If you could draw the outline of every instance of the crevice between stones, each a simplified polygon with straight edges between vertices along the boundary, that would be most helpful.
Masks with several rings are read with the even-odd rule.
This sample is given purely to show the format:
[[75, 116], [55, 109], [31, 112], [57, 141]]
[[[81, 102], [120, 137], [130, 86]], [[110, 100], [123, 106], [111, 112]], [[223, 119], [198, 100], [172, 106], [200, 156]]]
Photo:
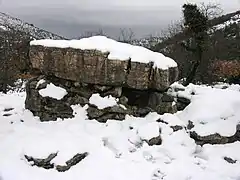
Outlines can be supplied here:
[[130, 74], [131, 66], [131, 57], [128, 61], [126, 72], [128, 76]]
[[154, 78], [154, 71], [153, 73], [154, 69], [153, 70], [154, 63], [152, 62], [148, 63], [150, 64], [150, 70], [148, 78], [148, 83], [149, 81], [148, 87], [151, 88], [152, 87], [151, 83]]

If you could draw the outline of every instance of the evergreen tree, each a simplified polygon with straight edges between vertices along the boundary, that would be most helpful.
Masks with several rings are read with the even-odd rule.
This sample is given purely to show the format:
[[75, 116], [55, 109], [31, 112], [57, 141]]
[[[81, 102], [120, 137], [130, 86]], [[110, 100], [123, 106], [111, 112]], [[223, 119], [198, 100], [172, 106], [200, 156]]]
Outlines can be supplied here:
[[187, 44], [184, 43], [182, 44], [187, 51], [191, 51], [194, 54], [195, 58], [194, 62], [190, 71], [187, 77], [184, 85], [187, 85], [193, 81], [197, 72], [198, 68], [202, 61], [203, 57], [203, 53], [205, 49], [206, 45], [207, 38], [208, 22], [208, 17], [204, 15], [204, 13], [194, 4], [184, 4], [183, 6], [184, 24], [186, 31], [189, 35], [190, 39]]

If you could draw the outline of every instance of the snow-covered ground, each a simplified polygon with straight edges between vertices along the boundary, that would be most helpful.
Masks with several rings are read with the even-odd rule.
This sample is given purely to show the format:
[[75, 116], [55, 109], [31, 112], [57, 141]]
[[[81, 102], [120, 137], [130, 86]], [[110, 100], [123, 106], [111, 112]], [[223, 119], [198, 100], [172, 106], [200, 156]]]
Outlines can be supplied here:
[[[86, 107], [82, 107], [78, 105], [73, 106], [75, 117], [72, 119], [59, 120], [55, 122], [42, 122], [30, 112], [24, 108], [25, 92], [12, 92], [6, 95], [0, 93], [0, 180], [74, 180], [78, 179], [89, 180], [180, 180], [240, 180], [240, 142], [222, 145], [211, 145], [207, 144], [201, 147], [196, 145], [195, 141], [191, 139], [188, 132], [184, 129], [174, 132], [171, 126], [179, 125], [185, 127], [190, 119], [195, 124], [194, 130], [201, 135], [208, 135], [217, 132], [223, 135], [230, 136], [234, 134], [236, 130], [236, 126], [240, 120], [240, 86], [217, 85], [214, 88], [205, 86], [190, 85], [183, 91], [178, 93], [183, 96], [190, 98], [192, 102], [184, 111], [173, 114], [169, 114], [159, 115], [155, 113], [151, 113], [144, 118], [137, 118], [129, 116], [123, 122], [111, 120], [104, 124], [88, 120], [86, 113]], [[62, 165], [76, 154], [79, 153], [89, 152], [88, 156], [69, 170], [65, 172], [59, 172], [54, 169], [45, 169], [30, 165], [24, 157], [24, 154], [38, 158], [46, 158], [49, 154], [58, 152], [58, 156], [51, 161], [56, 164]], [[144, 140], [148, 140], [161, 134], [162, 141], [162, 145], [149, 146]], [[223, 159], [227, 157], [237, 161], [232, 164]], [[162, 120], [157, 122], [158, 118]]]

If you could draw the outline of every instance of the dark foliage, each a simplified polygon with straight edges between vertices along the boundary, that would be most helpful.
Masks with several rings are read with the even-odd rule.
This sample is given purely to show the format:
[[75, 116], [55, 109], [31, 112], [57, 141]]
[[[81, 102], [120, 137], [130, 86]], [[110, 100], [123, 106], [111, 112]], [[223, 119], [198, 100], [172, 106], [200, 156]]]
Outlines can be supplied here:
[[22, 73], [26, 72], [29, 67], [28, 56], [28, 49], [30, 38], [30, 37], [25, 34], [18, 31], [14, 31], [10, 30], [12, 31], [1, 31], [0, 34], [0, 60], [1, 64], [0, 69], [0, 91], [4, 92], [5, 93], [9, 90], [9, 86], [13, 86], [15, 81], [18, 79], [18, 75]]
[[[233, 23], [218, 29], [212, 28], [218, 24], [222, 24], [230, 20], [233, 16], [240, 15], [240, 11], [236, 12], [225, 15], [209, 20], [207, 24], [208, 28], [206, 36], [206, 40], [203, 46], [203, 50], [201, 62], [198, 67], [196, 72], [195, 77], [193, 82], [211, 83], [215, 81], [223, 80], [227, 80], [227, 82], [239, 82], [240, 80], [239, 78], [235, 77], [226, 76], [225, 72], [220, 72], [213, 68], [213, 64], [215, 64], [219, 61], [236, 61], [240, 62], [240, 23]], [[191, 37], [191, 33], [187, 33], [186, 26], [182, 31], [166, 39], [162, 42], [153, 47], [152, 50], [160, 52], [174, 59], [178, 63], [180, 74], [179, 72], [180, 79], [184, 78], [188, 76], [190, 71], [193, 66], [197, 61], [196, 57], [193, 51], [196, 44], [195, 40]]]
[[194, 61], [184, 84], [187, 85], [193, 81], [196, 75], [196, 73], [202, 61], [203, 57], [203, 53], [205, 49], [206, 45], [205, 46], [207, 39], [206, 41], [208, 26], [208, 19], [200, 10], [196, 5], [190, 4], [185, 4], [183, 5], [184, 25], [187, 33], [191, 39], [191, 40], [187, 45], [186, 43], [182, 43], [183, 47], [188, 51], [192, 53], [195, 57], [195, 61]]

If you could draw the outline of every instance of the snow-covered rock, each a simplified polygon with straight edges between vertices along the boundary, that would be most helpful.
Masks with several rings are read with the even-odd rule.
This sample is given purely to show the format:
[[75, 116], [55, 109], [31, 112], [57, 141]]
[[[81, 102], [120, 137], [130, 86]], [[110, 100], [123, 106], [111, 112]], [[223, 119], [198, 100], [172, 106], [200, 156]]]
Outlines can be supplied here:
[[102, 52], [103, 53], [109, 53], [108, 55], [108, 59], [115, 60], [120, 60], [124, 61], [130, 59], [131, 59], [131, 62], [148, 63], [153, 63], [155, 68], [156, 67], [160, 69], [167, 69], [173, 67], [177, 67], [177, 65], [175, 61], [170, 58], [164, 56], [163, 54], [154, 52], [140, 46], [134, 46], [129, 44], [123, 43], [121, 43], [103, 36], [92, 36], [94, 37], [85, 38], [78, 40], [51, 40], [47, 39], [43, 40], [37, 40], [31, 41], [30, 45], [49, 47], [64, 48], [71, 48], [85, 50], [98, 50]]
[[164, 91], [177, 79], [178, 73], [177, 63], [172, 59], [161, 54], [139, 46], [135, 46], [125, 43], [121, 43], [103, 36], [94, 36], [89, 38], [84, 38], [80, 40], [52, 40], [48, 39], [31, 41], [30, 52], [30, 61], [33, 67], [34, 68], [39, 70], [46, 75], [51, 74], [59, 78], [85, 83], [112, 86], [122, 86], [140, 90], [153, 89]]
[[117, 105], [118, 100], [110, 95], [110, 96], [105, 97], [101, 97], [100, 94], [92, 94], [92, 95], [89, 100], [89, 103], [97, 106], [99, 110], [100, 109], [103, 109], [109, 107], [111, 107]]

